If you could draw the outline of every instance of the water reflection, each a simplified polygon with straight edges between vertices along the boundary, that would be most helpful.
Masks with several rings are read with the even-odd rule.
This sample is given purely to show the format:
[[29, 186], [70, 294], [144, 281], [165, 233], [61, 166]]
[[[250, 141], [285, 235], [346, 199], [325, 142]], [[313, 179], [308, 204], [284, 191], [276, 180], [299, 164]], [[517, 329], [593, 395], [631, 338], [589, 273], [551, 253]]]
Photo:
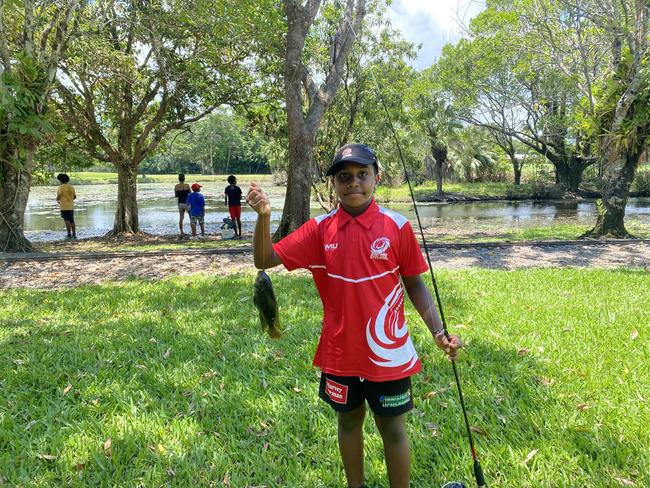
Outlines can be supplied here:
[[[418, 209], [424, 226], [431, 226], [442, 223], [462, 226], [471, 222], [493, 223], [499, 225], [517, 224], [536, 225], [546, 225], [557, 219], [571, 219], [577, 224], [593, 224], [597, 211], [594, 202], [575, 201], [513, 202], [491, 201], [445, 204], [419, 204]], [[80, 237], [100, 236], [112, 229], [116, 204], [117, 185], [87, 185], [76, 187], [75, 218]], [[161, 183], [151, 183], [138, 185], [139, 220], [142, 231], [158, 234], [175, 234], [178, 230], [178, 213], [173, 192], [173, 185]], [[61, 239], [66, 235], [55, 198], [57, 187], [34, 187], [30, 195], [25, 216], [26, 237], [34, 241]], [[202, 190], [206, 198], [206, 232], [217, 233], [224, 217], [229, 216], [221, 193], [224, 189], [208, 183]], [[650, 198], [635, 198], [628, 201], [626, 216], [633, 216], [640, 222], [650, 224]], [[276, 226], [281, 215], [285, 189], [281, 187], [267, 187], [274, 211], [272, 215], [272, 227]], [[242, 221], [245, 232], [252, 231], [257, 215], [244, 204], [242, 211]], [[402, 204], [389, 204], [391, 208], [415, 220], [415, 215], [412, 205]], [[312, 204], [312, 214], [323, 213], [317, 204]], [[189, 231], [189, 220], [185, 218], [186, 231]]]

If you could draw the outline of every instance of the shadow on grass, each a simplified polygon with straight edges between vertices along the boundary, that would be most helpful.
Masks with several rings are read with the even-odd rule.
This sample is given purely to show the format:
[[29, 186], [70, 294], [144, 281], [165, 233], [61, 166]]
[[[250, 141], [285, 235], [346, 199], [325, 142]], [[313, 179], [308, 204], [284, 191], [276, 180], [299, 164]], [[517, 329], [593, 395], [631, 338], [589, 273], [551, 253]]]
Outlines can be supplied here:
[[[317, 373], [310, 365], [320, 328], [320, 303], [309, 278], [274, 275], [285, 336], [275, 343], [262, 335], [251, 299], [253, 275], [243, 277], [179, 279], [156, 282], [132, 281], [120, 284], [52, 292], [18, 291], [4, 293], [0, 334], [0, 388], [4, 394], [0, 412], [0, 474], [9, 485], [92, 486], [207, 486], [332, 487], [345, 485], [337, 449], [334, 415], [317, 397]], [[591, 437], [589, 432], [574, 434], [557, 428], [566, 408], [550, 388], [541, 383], [547, 371], [533, 355], [521, 357], [514, 348], [473, 337], [458, 366], [472, 424], [488, 433], [476, 439], [488, 478], [496, 486], [532, 480], [531, 486], [561, 485], [565, 477], [585, 486], [599, 479], [602, 461], [590, 468], [581, 464], [603, 454], [602, 445], [618, 453], [625, 451], [612, 436]], [[413, 487], [432, 486], [449, 479], [470, 479], [470, 462], [450, 367], [422, 334], [417, 341], [426, 369], [413, 380], [417, 407], [409, 418], [413, 456]], [[367, 422], [368, 479], [372, 487], [386, 486], [379, 436]], [[458, 315], [470, 306], [457, 283], [442, 279], [446, 303]], [[625, 455], [604, 458], [617, 469], [624, 470]], [[535, 448], [541, 452], [525, 465], [522, 459]]]

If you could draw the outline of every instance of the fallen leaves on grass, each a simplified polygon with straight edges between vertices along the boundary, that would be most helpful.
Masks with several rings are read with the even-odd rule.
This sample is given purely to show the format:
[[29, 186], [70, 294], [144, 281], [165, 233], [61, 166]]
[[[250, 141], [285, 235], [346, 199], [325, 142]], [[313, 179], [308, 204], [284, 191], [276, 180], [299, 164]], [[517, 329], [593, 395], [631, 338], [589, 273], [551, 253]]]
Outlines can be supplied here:
[[104, 443], [103, 446], [104, 453], [109, 459], [112, 455], [112, 438], [109, 437]]
[[525, 465], [536, 455], [539, 450], [540, 449], [535, 449], [531, 451], [530, 451], [524, 460], [523, 463]]
[[430, 398], [431, 398], [437, 394], [437, 392], [435, 391], [431, 391], [421, 396], [422, 401], [423, 400], [426, 400]]
[[633, 329], [630, 336], [630, 339], [633, 340], [637, 339], [637, 338], [639, 334], [637, 329]]
[[73, 464], [73, 468], [77, 471], [82, 471], [85, 467], [85, 463], [78, 463], [74, 465]]
[[587, 404], [585, 403], [581, 403], [575, 406], [579, 410], [584, 411], [590, 408], [591, 407]]
[[46, 454], [42, 454], [40, 453], [36, 455], [38, 458], [49, 461], [52, 461], [57, 459], [57, 457], [56, 455]]
[[436, 437], [438, 433], [438, 425], [434, 423], [431, 422], [427, 422], [425, 425], [430, 432], [433, 437]]
[[522, 348], [518, 350], [517, 353], [519, 356], [525, 356], [529, 354], [530, 350], [531, 349], [524, 348]]
[[165, 359], [168, 359], [170, 356], [171, 352], [171, 348], [168, 348], [165, 353], [164, 353], [162, 357]]
[[488, 434], [483, 428], [476, 426], [471, 426], [470, 429], [473, 432], [479, 435], [484, 436], [488, 436]]
[[541, 376], [542, 377], [538, 377], [538, 379], [543, 385], [548, 387], [549, 386], [553, 385], [555, 383], [555, 379]]
[[64, 389], [63, 392], [64, 395], [67, 395], [70, 391], [72, 388], [72, 384], [68, 384]]
[[619, 477], [614, 477], [618, 482], [625, 486], [634, 486], [637, 484], [633, 481], [625, 478]]

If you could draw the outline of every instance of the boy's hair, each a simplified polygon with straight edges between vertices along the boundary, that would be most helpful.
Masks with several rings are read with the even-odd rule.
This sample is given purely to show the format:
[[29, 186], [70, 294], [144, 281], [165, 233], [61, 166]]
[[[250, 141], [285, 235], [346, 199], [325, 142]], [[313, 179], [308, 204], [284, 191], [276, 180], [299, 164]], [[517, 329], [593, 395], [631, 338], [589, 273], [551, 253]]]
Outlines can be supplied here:
[[178, 175], [178, 179], [180, 182], [184, 182], [185, 180], [185, 174], [182, 174], [182, 173]]
[[69, 176], [67, 174], [63, 173], [59, 173], [56, 177], [57, 180], [62, 183], [68, 183], [70, 180]]
[[227, 180], [229, 184], [233, 184], [236, 183], [236, 177], [234, 175], [230, 175], [227, 179]]

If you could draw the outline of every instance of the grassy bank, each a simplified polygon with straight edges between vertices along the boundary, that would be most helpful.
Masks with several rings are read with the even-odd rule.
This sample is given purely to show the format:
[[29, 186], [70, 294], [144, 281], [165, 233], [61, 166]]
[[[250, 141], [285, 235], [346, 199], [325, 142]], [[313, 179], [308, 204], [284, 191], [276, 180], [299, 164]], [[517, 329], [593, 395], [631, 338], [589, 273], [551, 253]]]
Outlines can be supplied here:
[[[69, 174], [72, 185], [117, 184], [118, 180], [117, 173], [107, 172], [72, 172], [67, 174]], [[138, 175], [137, 179], [138, 183], [167, 183], [171, 185], [178, 183], [178, 174], [164, 174], [162, 175]], [[186, 182], [190, 183], [194, 182], [207, 183], [215, 183], [227, 185], [226, 179], [229, 175], [214, 175], [186, 174]], [[259, 175], [239, 175], [240, 183], [253, 181], [270, 182], [272, 181], [273, 176], [268, 174], [263, 174]]]
[[[345, 486], [337, 451], [335, 422], [329, 409], [317, 398], [317, 376], [310, 364], [319, 328], [320, 303], [308, 277], [273, 275], [286, 336], [276, 343], [262, 336], [251, 300], [253, 275], [220, 278], [202, 277], [151, 282], [138, 281], [49, 292], [21, 290], [0, 292], [0, 389], [0, 484], [32, 486], [207, 486], [328, 487]], [[449, 321], [468, 343], [459, 366], [472, 424], [481, 430], [477, 443], [490, 486], [582, 487], [650, 486], [650, 424], [648, 375], [650, 275], [640, 271], [538, 270], [510, 271], [477, 270], [440, 273], [439, 280]], [[409, 308], [407, 314], [425, 370], [413, 381], [416, 407], [408, 419], [413, 455], [413, 487], [441, 486], [443, 480], [462, 479], [471, 486], [470, 462], [449, 367]], [[366, 449], [369, 486], [386, 487], [379, 435], [368, 420]]]

